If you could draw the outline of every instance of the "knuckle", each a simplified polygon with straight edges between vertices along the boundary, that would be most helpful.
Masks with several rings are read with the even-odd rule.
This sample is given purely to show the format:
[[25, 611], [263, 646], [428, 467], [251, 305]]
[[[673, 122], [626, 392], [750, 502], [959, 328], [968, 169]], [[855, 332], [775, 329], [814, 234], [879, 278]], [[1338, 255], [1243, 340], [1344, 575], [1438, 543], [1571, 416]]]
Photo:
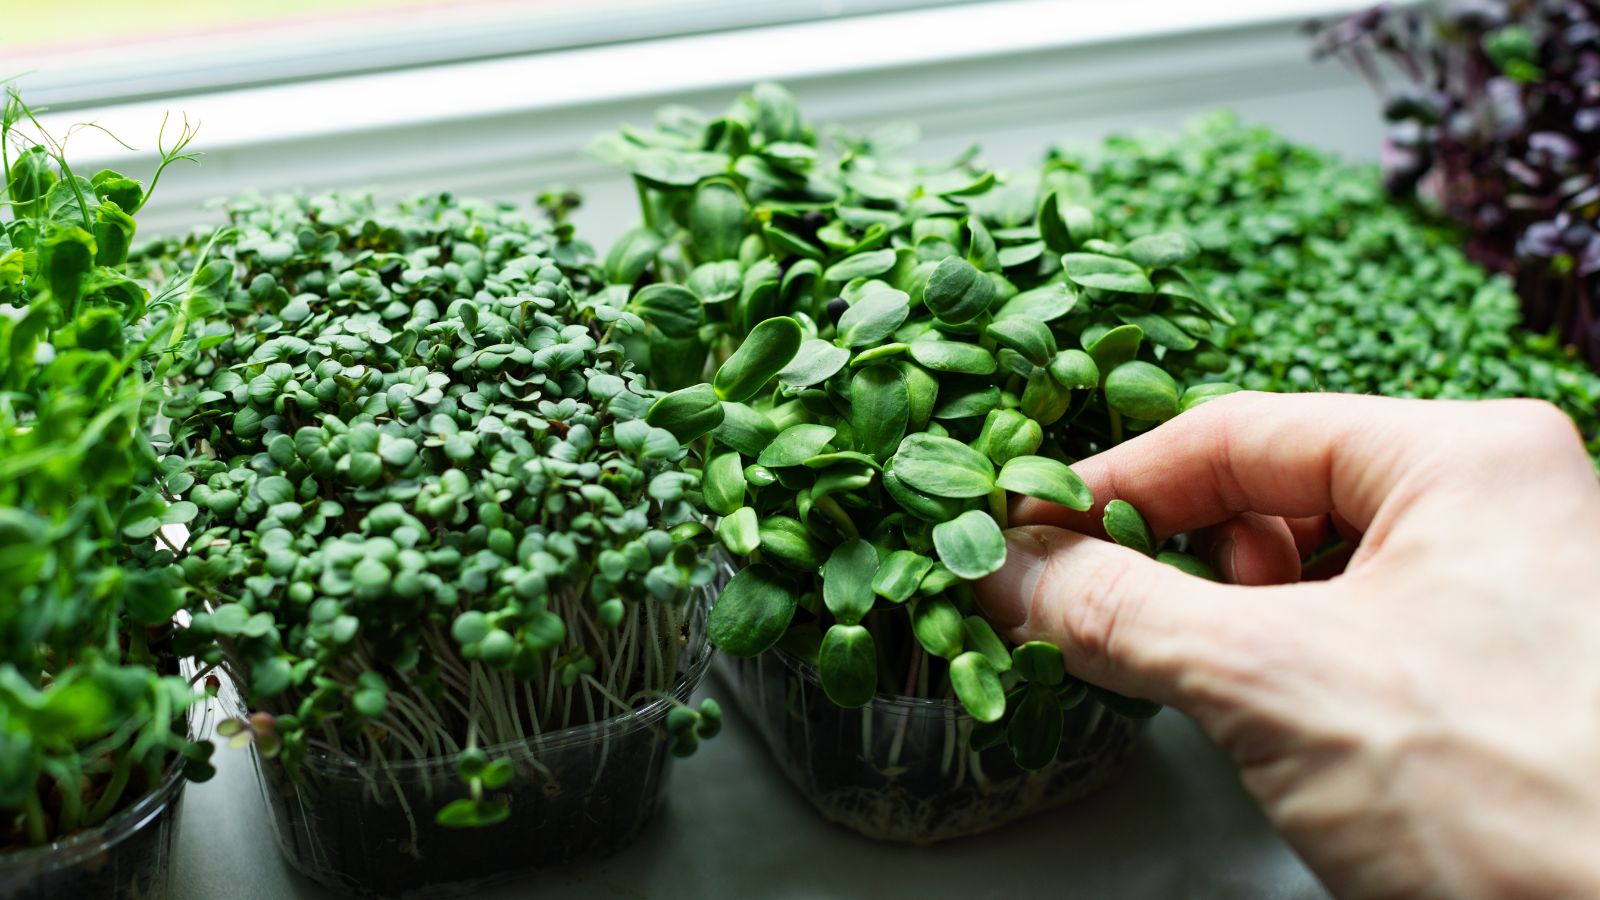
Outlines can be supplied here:
[[1549, 401], [1536, 399], [1515, 399], [1504, 401], [1504, 409], [1519, 430], [1533, 436], [1547, 438], [1565, 437], [1575, 433], [1575, 425], [1566, 413]]
[[1225, 429], [1232, 423], [1258, 414], [1263, 406], [1273, 402], [1273, 395], [1257, 391], [1236, 391], [1208, 400], [1192, 409], [1186, 414], [1210, 427]]
[[1531, 454], [1542, 456], [1567, 450], [1578, 443], [1578, 432], [1572, 420], [1554, 404], [1541, 400], [1519, 398], [1487, 402], [1480, 421], [1480, 437], [1503, 454], [1524, 458]]
[[1122, 633], [1130, 619], [1137, 614], [1138, 592], [1133, 589], [1136, 577], [1130, 561], [1117, 554], [1098, 554], [1092, 564], [1082, 559], [1074, 563], [1070, 574], [1063, 573], [1061, 582], [1075, 585], [1070, 602], [1056, 605], [1059, 632], [1067, 637], [1079, 662], [1091, 670], [1100, 671], [1112, 666], [1118, 657]]

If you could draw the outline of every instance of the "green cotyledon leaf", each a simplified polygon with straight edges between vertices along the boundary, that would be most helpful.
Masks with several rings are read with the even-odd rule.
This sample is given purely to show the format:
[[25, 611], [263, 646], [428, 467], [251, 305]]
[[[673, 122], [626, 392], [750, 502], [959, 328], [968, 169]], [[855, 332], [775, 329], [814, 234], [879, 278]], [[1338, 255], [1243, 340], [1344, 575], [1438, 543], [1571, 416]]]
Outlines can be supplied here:
[[735, 657], [754, 657], [774, 645], [788, 628], [798, 603], [798, 596], [790, 586], [794, 580], [765, 565], [756, 562], [738, 571], [724, 588], [712, 608], [707, 624], [710, 639], [720, 649]]
[[1006, 739], [1017, 765], [1024, 770], [1039, 771], [1052, 763], [1060, 751], [1064, 717], [1061, 702], [1050, 689], [1037, 685], [1030, 685], [1024, 689], [1006, 726]]
[[1004, 715], [1006, 704], [1004, 690], [997, 672], [984, 655], [977, 651], [967, 651], [956, 657], [950, 664], [951, 685], [962, 705], [973, 718], [980, 722], [997, 722]]
[[822, 570], [823, 599], [828, 609], [840, 623], [856, 626], [871, 610], [875, 600], [873, 581], [877, 574], [879, 559], [877, 550], [867, 541], [858, 538], [846, 541], [834, 548]]
[[1132, 360], [1119, 365], [1106, 376], [1105, 393], [1107, 404], [1127, 418], [1150, 421], [1164, 421], [1178, 414], [1180, 410], [1180, 390], [1175, 380], [1167, 372], [1155, 365], [1141, 360]]
[[823, 688], [831, 701], [842, 708], [858, 708], [870, 703], [876, 690], [877, 670], [875, 644], [868, 629], [859, 625], [835, 624], [824, 635], [818, 654], [817, 669]]
[[994, 285], [987, 275], [965, 260], [957, 257], [948, 257], [931, 272], [922, 297], [928, 307], [940, 320], [953, 324], [968, 322], [987, 312], [995, 297]]
[[904, 376], [898, 368], [889, 364], [863, 367], [852, 376], [850, 388], [852, 430], [857, 448], [874, 459], [883, 460], [894, 454], [906, 432], [910, 416], [910, 395]]
[[703, 182], [695, 188], [689, 211], [690, 230], [699, 260], [716, 261], [731, 259], [736, 256], [744, 234], [749, 211], [743, 195], [734, 184], [726, 180], [716, 179]]
[[845, 367], [850, 358], [850, 351], [829, 341], [811, 338], [804, 341], [789, 364], [777, 374], [781, 384], [797, 387], [806, 387], [824, 382]]
[[996, 480], [997, 486], [1012, 492], [1045, 500], [1074, 510], [1085, 511], [1093, 505], [1092, 493], [1087, 485], [1070, 467], [1056, 460], [1037, 456], [1018, 456], [1006, 462]]
[[964, 633], [961, 613], [947, 597], [937, 594], [916, 600], [911, 607], [911, 621], [914, 634], [927, 652], [935, 656], [948, 659], [953, 658], [964, 650]]
[[1000, 528], [987, 512], [970, 510], [952, 520], [934, 526], [932, 530], [933, 541], [941, 562], [955, 574], [967, 580], [977, 580], [1000, 569], [1006, 559], [1006, 543]]
[[710, 385], [699, 384], [667, 394], [656, 401], [646, 414], [645, 421], [651, 425], [669, 431], [681, 443], [688, 443], [718, 427], [724, 420], [724, 409]]
[[891, 288], [880, 287], [863, 295], [848, 307], [838, 321], [838, 342], [846, 347], [860, 347], [878, 344], [900, 327], [909, 314], [909, 302], [906, 293]]
[[967, 445], [952, 439], [924, 433], [910, 434], [901, 442], [890, 463], [896, 477], [911, 488], [936, 497], [961, 498], [987, 495], [995, 487], [993, 467], [987, 457]]
[[1109, 536], [1117, 543], [1135, 550], [1148, 556], [1154, 556], [1156, 551], [1154, 537], [1143, 517], [1132, 505], [1120, 499], [1114, 499], [1107, 503], [1102, 515], [1103, 525]]
[[762, 321], [753, 328], [739, 347], [718, 369], [713, 379], [716, 396], [721, 400], [737, 402], [749, 399], [791, 362], [799, 349], [803, 338], [800, 326], [793, 318], [777, 317]]

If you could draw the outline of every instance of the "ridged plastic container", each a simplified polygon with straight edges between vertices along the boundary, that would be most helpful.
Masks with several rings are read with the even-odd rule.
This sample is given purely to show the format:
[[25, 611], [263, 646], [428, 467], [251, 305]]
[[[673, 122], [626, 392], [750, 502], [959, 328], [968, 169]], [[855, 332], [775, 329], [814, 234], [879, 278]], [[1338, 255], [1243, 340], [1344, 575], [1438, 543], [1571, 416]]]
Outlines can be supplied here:
[[1120, 773], [1143, 722], [1117, 717], [1089, 699], [1066, 713], [1062, 744], [1055, 763], [1032, 774], [1017, 767], [1004, 744], [976, 753], [969, 748], [969, 735], [975, 723], [955, 702], [880, 695], [861, 709], [840, 709], [826, 697], [814, 669], [794, 657], [775, 649], [752, 659], [723, 658], [721, 668], [746, 719], [755, 725], [783, 772], [826, 819], [874, 839], [924, 845], [983, 832], [1019, 818], [1079, 799], [1109, 783]]
[[[74, 834], [53, 844], [0, 854], [0, 900], [161, 900], [169, 895], [172, 863], [186, 782], [180, 761], [164, 773], [159, 784], [98, 827]], [[190, 735], [196, 739], [209, 735], [210, 717], [204, 704], [194, 707], [189, 717]]]
[[[350, 896], [421, 898], [457, 896], [542, 869], [607, 855], [633, 842], [661, 805], [671, 766], [665, 719], [673, 704], [661, 699], [624, 715], [514, 743], [483, 748], [491, 759], [511, 759], [516, 773], [508, 785], [489, 794], [509, 801], [510, 818], [488, 827], [456, 828], [437, 825], [434, 812], [468, 792], [458, 777], [456, 755], [393, 763], [381, 768], [364, 761], [324, 754], [310, 755], [293, 779], [280, 763], [251, 751], [281, 852], [290, 865], [312, 879]], [[705, 630], [706, 603], [697, 601], [689, 608], [688, 643], [681, 655], [674, 697], [686, 703], [702, 681], [711, 657]]]

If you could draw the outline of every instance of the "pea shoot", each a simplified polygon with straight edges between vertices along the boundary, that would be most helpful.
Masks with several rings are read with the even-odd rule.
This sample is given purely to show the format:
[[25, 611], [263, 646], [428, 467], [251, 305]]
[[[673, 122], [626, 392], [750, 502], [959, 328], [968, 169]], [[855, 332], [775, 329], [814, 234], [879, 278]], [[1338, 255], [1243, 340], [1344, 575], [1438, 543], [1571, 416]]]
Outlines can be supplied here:
[[[211, 776], [210, 744], [191, 740], [187, 711], [205, 697], [180, 673], [172, 620], [184, 602], [169, 548], [157, 543], [163, 526], [187, 523], [197, 510], [176, 498], [182, 487], [171, 468], [159, 464], [150, 412], [160, 396], [152, 374], [170, 339], [164, 328], [149, 325], [173, 299], [152, 294], [127, 260], [147, 191], [141, 181], [107, 169], [86, 177], [72, 170], [64, 137], [47, 132], [15, 89], [7, 89], [0, 107], [0, 171], [5, 177], [0, 225], [0, 691], [0, 868], [27, 857], [21, 853], [95, 828], [182, 776], [201, 781]], [[77, 896], [141, 895], [165, 883], [160, 862], [119, 857], [90, 867], [50, 858], [26, 877], [46, 893]], [[151, 806], [150, 821], [171, 822], [171, 799]]]

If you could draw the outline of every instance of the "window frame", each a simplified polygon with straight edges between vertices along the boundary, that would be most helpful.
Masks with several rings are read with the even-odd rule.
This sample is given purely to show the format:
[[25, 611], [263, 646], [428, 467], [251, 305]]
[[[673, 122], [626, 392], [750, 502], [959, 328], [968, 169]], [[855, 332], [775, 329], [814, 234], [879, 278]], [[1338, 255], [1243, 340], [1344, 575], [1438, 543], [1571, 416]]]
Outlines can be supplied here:
[[[833, 21], [923, 9], [982, 4], [985, 0], [675, 0], [636, 7], [602, 8], [602, 15], [580, 9], [581, 4], [520, 17], [470, 22], [454, 27], [433, 20], [388, 28], [373, 27], [385, 9], [380, 6], [350, 11], [352, 21], [371, 30], [301, 36], [288, 33], [300, 18], [261, 22], [272, 38], [256, 45], [230, 29], [221, 49], [192, 49], [203, 37], [155, 38], [140, 50], [111, 50], [106, 62], [91, 62], [95, 50], [70, 51], [58, 57], [64, 66], [51, 70], [48, 57], [33, 58], [22, 48], [14, 48], [34, 69], [17, 80], [35, 104], [62, 111], [271, 86], [495, 60], [546, 53], [813, 22]], [[337, 28], [337, 22], [309, 19], [299, 24], [324, 30]], [[181, 50], [166, 55], [154, 52], [168, 44]]]

